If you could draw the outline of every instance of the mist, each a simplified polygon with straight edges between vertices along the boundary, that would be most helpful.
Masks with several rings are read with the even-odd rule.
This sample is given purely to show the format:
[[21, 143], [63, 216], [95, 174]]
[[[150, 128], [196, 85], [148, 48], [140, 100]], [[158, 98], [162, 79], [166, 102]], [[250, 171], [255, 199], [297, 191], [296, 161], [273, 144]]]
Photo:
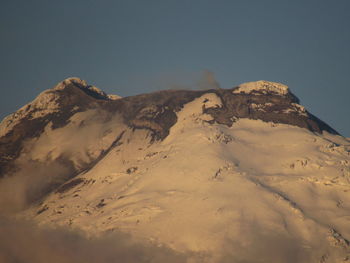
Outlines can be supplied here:
[[71, 163], [58, 160], [56, 161], [45, 163], [31, 160], [27, 160], [23, 163], [22, 161], [20, 170], [10, 176], [5, 177], [0, 180], [0, 215], [10, 215], [20, 211], [26, 208], [30, 205], [38, 201], [51, 190], [63, 183], [74, 174], [74, 169]]
[[[0, 262], [9, 263], [45, 263], [49, 261], [53, 263], [109, 263], [120, 262], [127, 263], [136, 262], [140, 263], [147, 262], [161, 263], [166, 262], [172, 263], [195, 262], [244, 263], [253, 263], [262, 262], [277, 263], [281, 262], [292, 263], [302, 263], [313, 262], [321, 257], [316, 247], [312, 248], [312, 254], [309, 249], [302, 246], [296, 239], [262, 229], [255, 223], [248, 222], [243, 225], [240, 238], [228, 238], [220, 251], [216, 253], [194, 252], [178, 252], [166, 247], [134, 239], [125, 233], [119, 232], [104, 233], [98, 237], [89, 237], [77, 230], [60, 227], [41, 227], [30, 221], [19, 220], [2, 217], [0, 221]], [[320, 243], [318, 248], [324, 247]]]
[[[45, 132], [39, 137], [25, 142], [24, 147], [19, 157], [15, 162], [16, 169], [10, 174], [5, 175], [0, 181], [0, 213], [6, 214], [19, 212], [35, 202], [39, 202], [45, 195], [76, 175], [99, 157], [101, 153], [110, 146], [124, 127], [120, 124], [119, 115], [110, 116], [107, 112], [96, 110], [91, 110], [78, 113], [72, 116], [69, 122], [65, 127], [57, 129], [53, 129], [49, 126], [45, 127]], [[118, 128], [111, 128], [118, 123]]]
[[32, 222], [26, 221], [21, 221], [12, 219], [0, 218], [0, 262], [5, 263], [85, 263], [138, 262], [160, 262], [178, 263], [186, 262], [186, 257], [182, 254], [165, 247], [137, 242], [132, 239], [127, 234], [112, 232], [114, 233], [105, 234], [100, 237], [88, 238], [82, 233], [64, 228], [60, 227], [52, 228], [45, 228], [39, 227]]

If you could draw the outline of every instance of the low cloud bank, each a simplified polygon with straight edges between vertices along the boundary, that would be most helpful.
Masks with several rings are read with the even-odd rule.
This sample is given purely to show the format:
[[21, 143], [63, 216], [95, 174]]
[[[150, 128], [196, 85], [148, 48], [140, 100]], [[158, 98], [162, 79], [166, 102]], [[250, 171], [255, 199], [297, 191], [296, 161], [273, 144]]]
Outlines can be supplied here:
[[126, 234], [119, 232], [112, 232], [96, 237], [89, 238], [83, 233], [61, 227], [51, 228], [38, 226], [34, 223], [27, 221], [20, 221], [1, 217], [0, 222], [0, 262], [9, 263], [117, 263], [142, 263], [146, 262], [161, 263], [180, 263], [184, 262], [199, 263], [208, 262], [225, 263], [257, 263], [261, 262], [276, 263], [282, 262], [299, 263], [321, 262], [322, 258], [328, 257], [329, 262], [337, 262], [327, 254], [321, 254], [328, 250], [325, 243], [320, 242], [313, 247], [305, 246], [296, 238], [266, 230], [255, 223], [247, 222], [242, 224], [241, 233], [235, 238], [228, 238], [220, 251], [197, 253], [192, 252], [180, 253], [164, 246], [159, 246], [136, 241]]
[[30, 222], [11, 220], [4, 218], [0, 218], [0, 262], [7, 263], [110, 263], [119, 262], [123, 263], [136, 262], [140, 263], [147, 262], [164, 263], [177, 263], [186, 262], [185, 256], [168, 248], [138, 243], [131, 239], [128, 235], [121, 233], [116, 233], [106, 234], [102, 237], [98, 238], [86, 238], [84, 234], [72, 231], [62, 228], [41, 228]]
[[318, 262], [322, 255], [316, 255], [319, 253], [316, 248], [311, 249], [303, 246], [299, 239], [293, 237], [286, 234], [285, 235], [263, 227], [257, 222], [250, 221], [240, 222], [241, 230], [238, 238], [232, 239], [227, 239], [223, 251], [224, 251], [220, 263], [257, 263], [261, 262], [272, 263], [278, 263], [282, 262], [287, 263], [303, 263]]

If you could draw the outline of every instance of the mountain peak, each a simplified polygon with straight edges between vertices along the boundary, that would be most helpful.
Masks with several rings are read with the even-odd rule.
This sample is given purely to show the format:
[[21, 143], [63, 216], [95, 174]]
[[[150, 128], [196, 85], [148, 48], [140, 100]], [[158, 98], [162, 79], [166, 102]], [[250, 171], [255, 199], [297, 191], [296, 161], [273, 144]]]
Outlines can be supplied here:
[[73, 85], [84, 87], [88, 86], [87, 82], [86, 81], [81, 79], [77, 77], [70, 77], [65, 79], [56, 85], [55, 90], [59, 90], [63, 89], [70, 84], [75, 84]]
[[263, 80], [258, 80], [260, 81], [249, 82], [243, 83], [238, 86], [234, 88], [232, 92], [235, 94], [259, 95], [270, 95], [283, 96], [292, 98], [294, 103], [299, 103], [299, 99], [292, 93], [287, 85], [281, 83]]
[[120, 96], [116, 95], [109, 95], [107, 94], [103, 91], [95, 86], [87, 84], [87, 82], [77, 77], [70, 77], [62, 81], [53, 88], [53, 90], [57, 91], [67, 89], [65, 88], [72, 87], [72, 86], [78, 88], [83, 91], [88, 95], [96, 99], [109, 100], [115, 100], [121, 98]]
[[285, 95], [289, 93], [290, 93], [288, 86], [281, 83], [274, 82], [262, 80], [258, 80], [260, 81], [248, 82], [240, 84], [237, 88], [234, 89], [233, 93], [243, 93], [250, 94], [256, 92], [260, 92], [264, 94], [269, 93], [274, 93], [280, 95]]

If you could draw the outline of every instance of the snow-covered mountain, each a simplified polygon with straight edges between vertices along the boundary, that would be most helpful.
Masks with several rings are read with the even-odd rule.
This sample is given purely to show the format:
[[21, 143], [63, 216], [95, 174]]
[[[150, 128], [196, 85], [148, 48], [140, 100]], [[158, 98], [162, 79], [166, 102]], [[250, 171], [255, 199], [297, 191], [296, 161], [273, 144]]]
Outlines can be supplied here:
[[80, 229], [92, 236], [97, 236], [107, 232], [120, 231], [128, 233], [135, 239], [167, 247], [188, 255], [189, 262], [350, 262], [350, 142], [299, 104], [299, 99], [283, 84], [265, 81], [250, 82], [231, 89], [199, 90], [168, 90], [124, 98], [109, 95], [77, 78], [70, 78], [60, 83], [54, 88], [41, 93], [36, 99], [2, 121], [0, 125], [0, 189], [16, 186], [21, 189], [13, 195], [4, 195], [0, 202], [2, 209], [14, 211], [26, 209], [16, 214], [20, 217], [33, 219], [42, 226], [60, 225]]

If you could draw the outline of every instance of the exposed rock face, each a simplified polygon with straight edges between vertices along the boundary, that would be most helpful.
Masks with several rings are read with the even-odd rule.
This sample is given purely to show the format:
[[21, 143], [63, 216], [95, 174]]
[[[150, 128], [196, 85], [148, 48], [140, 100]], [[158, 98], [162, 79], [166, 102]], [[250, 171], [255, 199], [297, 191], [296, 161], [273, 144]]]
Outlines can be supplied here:
[[222, 99], [222, 107], [203, 108], [203, 112], [210, 114], [214, 117], [213, 122], [232, 126], [236, 119], [241, 118], [258, 119], [269, 122], [289, 124], [320, 133], [324, 130], [337, 135], [335, 130], [308, 112], [300, 105], [297, 97], [289, 91], [288, 87], [282, 84], [264, 81], [246, 83], [232, 89], [223, 89], [202, 91], [186, 90], [167, 90], [123, 98], [115, 95], [108, 95], [94, 86], [90, 86], [84, 81], [77, 78], [70, 78], [61, 82], [55, 87], [40, 94], [35, 100], [4, 119], [0, 126], [0, 178], [11, 171], [14, 162], [23, 148], [23, 142], [29, 139], [37, 137], [43, 132], [46, 126], [50, 123], [53, 129], [65, 126], [74, 114], [92, 109], [98, 109], [108, 113], [110, 119], [114, 114], [119, 113], [123, 116], [124, 123], [133, 129], [146, 129], [151, 131], [153, 140], [162, 140], [168, 135], [170, 127], [175, 124], [177, 119], [176, 114], [185, 104], [206, 93], [215, 93]]
[[[259, 82], [251, 84], [244, 84], [231, 90], [219, 90], [215, 92], [222, 98], [223, 104], [223, 108], [207, 109], [206, 112], [214, 116], [216, 121], [230, 126], [236, 118], [240, 118], [259, 119], [267, 122], [282, 123], [308, 129], [313, 132], [321, 133], [323, 131], [327, 131], [333, 134], [338, 134], [335, 130], [319, 119], [308, 112], [304, 107], [299, 104], [299, 99], [288, 90], [287, 86], [283, 86], [282, 92], [278, 92], [272, 88], [274, 83], [264, 81], [264, 82], [259, 81]], [[270, 85], [269, 87], [266, 83]]]

